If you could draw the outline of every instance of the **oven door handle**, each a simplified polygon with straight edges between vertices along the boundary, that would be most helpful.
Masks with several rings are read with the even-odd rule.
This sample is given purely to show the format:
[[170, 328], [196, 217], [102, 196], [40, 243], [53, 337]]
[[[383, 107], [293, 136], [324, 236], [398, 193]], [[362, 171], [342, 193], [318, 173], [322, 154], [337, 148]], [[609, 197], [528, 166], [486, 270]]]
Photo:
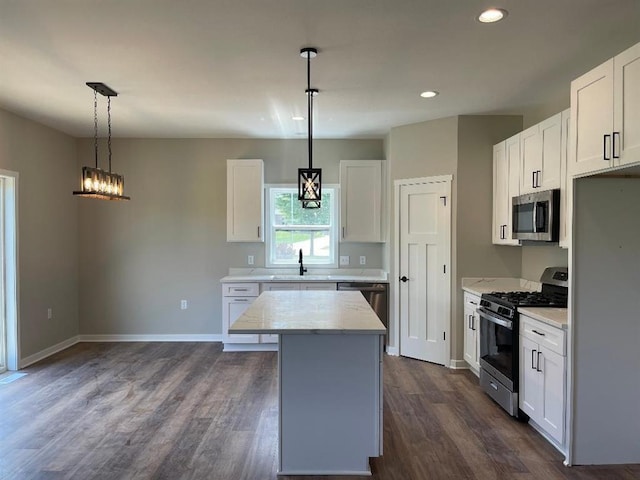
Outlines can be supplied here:
[[513, 323], [512, 321], [497, 317], [497, 316], [493, 315], [482, 307], [477, 310], [480, 316], [491, 322], [505, 327], [512, 331], [513, 328]]

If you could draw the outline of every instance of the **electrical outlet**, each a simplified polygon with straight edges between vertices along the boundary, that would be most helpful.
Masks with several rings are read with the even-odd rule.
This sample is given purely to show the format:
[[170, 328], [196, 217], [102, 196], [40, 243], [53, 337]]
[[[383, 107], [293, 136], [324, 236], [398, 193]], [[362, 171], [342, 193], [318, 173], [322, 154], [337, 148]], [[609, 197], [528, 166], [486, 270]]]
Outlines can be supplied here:
[[362, 265], [366, 265], [366, 256], [360, 256], [359, 260], [359, 264]]
[[248, 265], [254, 265], [254, 255], [248, 255], [247, 260]]
[[349, 256], [340, 256], [340, 265], [349, 265], [350, 261], [350, 260]]
[[47, 311], [47, 319], [50, 320], [53, 318], [52, 309], [53, 308], [48, 308]]
[[188, 304], [187, 300], [181, 300], [180, 305], [181, 310], [186, 310], [188, 308]]

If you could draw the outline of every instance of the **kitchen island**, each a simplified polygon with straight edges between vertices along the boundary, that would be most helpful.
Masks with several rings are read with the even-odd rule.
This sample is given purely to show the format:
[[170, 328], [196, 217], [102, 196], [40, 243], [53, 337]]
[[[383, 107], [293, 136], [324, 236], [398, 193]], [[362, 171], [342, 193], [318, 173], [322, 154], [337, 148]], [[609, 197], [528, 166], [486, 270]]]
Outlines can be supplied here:
[[380, 456], [382, 451], [382, 337], [387, 331], [360, 292], [338, 291], [273, 291], [264, 293], [231, 325], [229, 331], [238, 334], [279, 334], [278, 359], [279, 391], [279, 475], [370, 475], [369, 458]]

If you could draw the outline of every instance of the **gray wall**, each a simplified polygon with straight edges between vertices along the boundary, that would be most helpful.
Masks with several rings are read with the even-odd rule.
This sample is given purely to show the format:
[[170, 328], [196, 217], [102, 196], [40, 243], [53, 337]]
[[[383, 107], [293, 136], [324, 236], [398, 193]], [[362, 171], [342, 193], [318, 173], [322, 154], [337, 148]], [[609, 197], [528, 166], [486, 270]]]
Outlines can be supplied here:
[[[393, 197], [393, 180], [400, 179], [453, 174], [452, 225], [452, 339], [451, 358], [457, 361], [463, 357], [461, 276], [519, 276], [521, 267], [521, 249], [491, 245], [492, 191], [492, 148], [494, 144], [521, 130], [523, 119], [519, 116], [464, 116], [448, 118], [393, 128], [385, 142], [390, 170], [389, 188], [390, 196], [390, 221], [393, 226], [396, 208]], [[392, 277], [396, 274], [391, 253], [389, 264]], [[393, 334], [390, 339], [391, 346], [398, 346], [398, 340]], [[395, 240], [392, 236], [390, 243], [390, 252], [394, 252]], [[392, 290], [396, 287], [395, 282], [391, 282]]]
[[[80, 200], [80, 302], [81, 334], [221, 334], [221, 287], [219, 281], [231, 267], [245, 267], [248, 253], [256, 256], [256, 267], [264, 265], [264, 244], [230, 244], [226, 242], [226, 158], [262, 158], [265, 162], [265, 179], [267, 183], [295, 183], [298, 168], [307, 162], [307, 140], [207, 139], [114, 139], [113, 144], [113, 168], [126, 176], [125, 193], [133, 198], [130, 202], [104, 202], [86, 199]], [[338, 184], [340, 159], [380, 159], [384, 157], [382, 140], [315, 140], [314, 145], [314, 165], [323, 168], [323, 181]], [[367, 255], [368, 268], [382, 267], [383, 245], [341, 244], [340, 254], [351, 256], [352, 266], [359, 255]], [[78, 166], [92, 161], [92, 139], [78, 140]], [[180, 299], [188, 299], [189, 309], [179, 310]]]
[[[79, 173], [76, 167], [76, 146], [73, 138], [0, 109], [0, 168], [18, 172], [18, 256], [20, 357], [24, 358], [70, 338], [78, 334], [78, 199], [72, 196]], [[53, 319], [47, 320], [47, 308], [53, 308]]]
[[521, 247], [522, 253], [522, 270], [521, 277], [527, 280], [539, 282], [545, 267], [554, 266], [568, 266], [568, 250], [561, 248], [557, 245], [551, 246], [540, 245], [542, 246], [527, 246]]

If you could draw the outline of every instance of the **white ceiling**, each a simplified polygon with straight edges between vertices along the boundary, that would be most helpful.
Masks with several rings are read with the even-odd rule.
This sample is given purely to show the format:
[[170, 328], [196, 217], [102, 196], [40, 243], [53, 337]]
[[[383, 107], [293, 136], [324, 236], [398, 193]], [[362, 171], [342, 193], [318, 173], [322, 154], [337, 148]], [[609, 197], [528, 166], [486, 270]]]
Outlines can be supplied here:
[[[320, 53], [311, 63], [311, 84], [321, 92], [314, 102], [314, 137], [319, 138], [381, 138], [394, 126], [461, 114], [519, 113], [556, 100], [568, 105], [569, 81], [640, 40], [640, 0], [366, 0], [0, 0], [0, 107], [76, 136], [93, 136], [93, 93], [84, 82], [102, 81], [120, 94], [112, 102], [114, 137], [225, 137], [306, 138], [306, 122], [292, 121], [292, 115], [306, 115], [306, 61], [299, 56], [300, 47], [316, 46]], [[474, 19], [487, 6], [505, 7], [510, 15], [499, 24], [483, 25]], [[434, 100], [421, 99], [418, 93], [429, 88], [441, 92]], [[100, 97], [99, 114], [102, 127], [106, 116], [105, 97]]]

